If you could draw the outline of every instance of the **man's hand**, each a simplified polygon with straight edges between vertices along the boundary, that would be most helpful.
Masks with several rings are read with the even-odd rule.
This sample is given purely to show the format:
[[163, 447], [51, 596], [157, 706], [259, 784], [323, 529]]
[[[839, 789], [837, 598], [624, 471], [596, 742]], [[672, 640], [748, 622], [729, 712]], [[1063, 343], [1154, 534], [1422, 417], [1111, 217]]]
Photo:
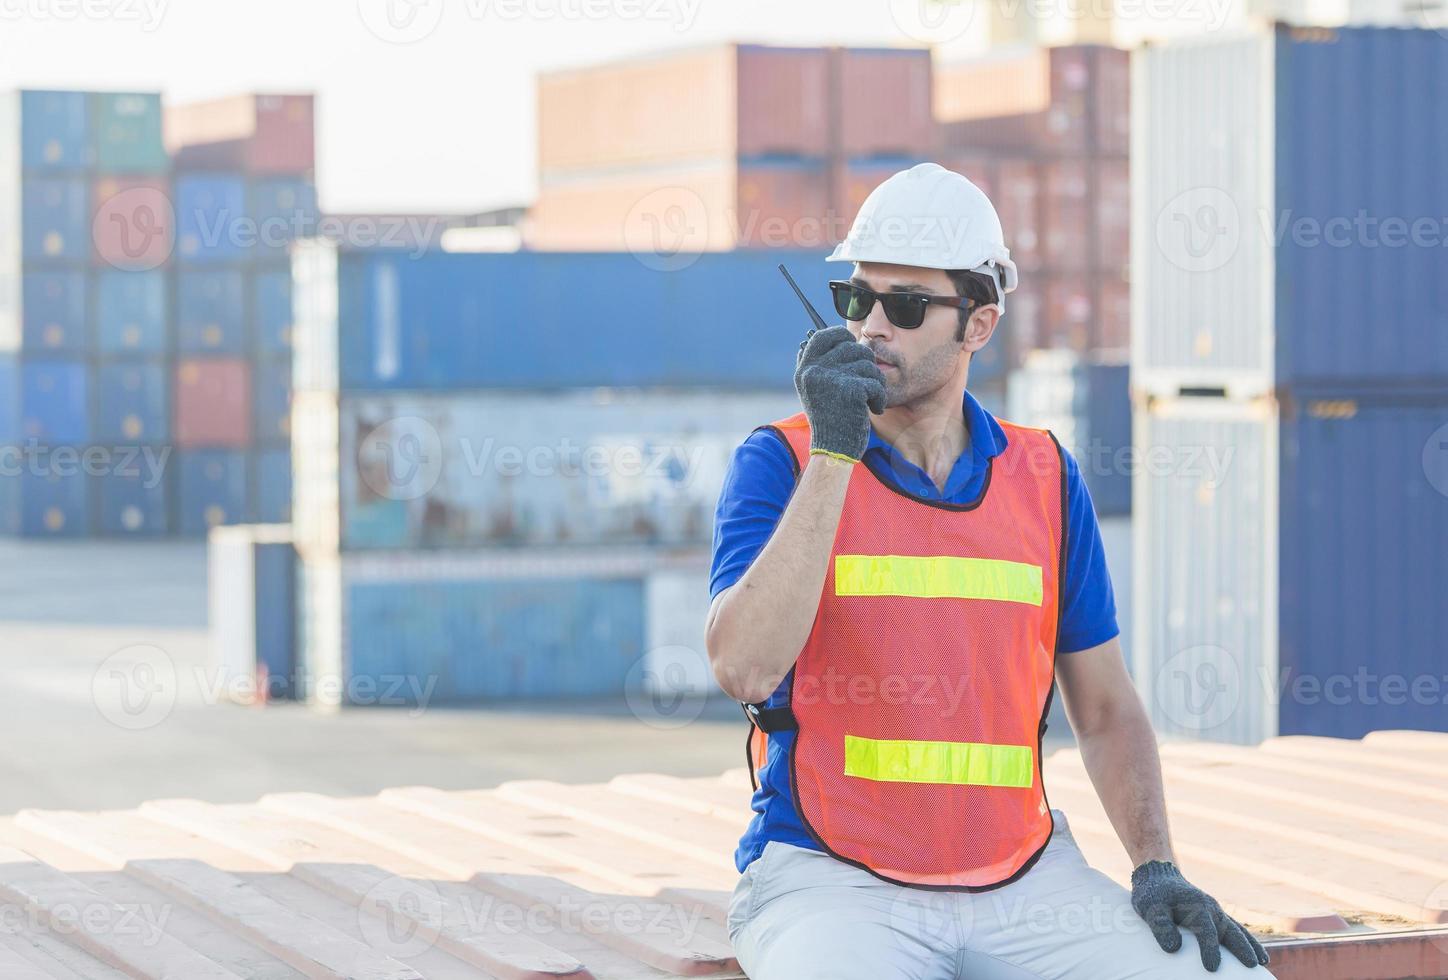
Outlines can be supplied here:
[[1146, 922], [1164, 952], [1175, 953], [1182, 947], [1182, 937], [1178, 926], [1185, 927], [1197, 936], [1203, 967], [1214, 973], [1221, 963], [1221, 947], [1225, 947], [1248, 967], [1267, 964], [1269, 957], [1262, 945], [1236, 921], [1226, 915], [1217, 901], [1186, 880], [1173, 863], [1162, 861], [1149, 861], [1136, 868], [1131, 877], [1133, 907]]
[[870, 434], [869, 412], [882, 413], [885, 407], [886, 390], [884, 379], [869, 348], [856, 341], [847, 327], [841, 324], [811, 333], [800, 347], [795, 375], [795, 385], [811, 427], [811, 450], [854, 462], [863, 456]]

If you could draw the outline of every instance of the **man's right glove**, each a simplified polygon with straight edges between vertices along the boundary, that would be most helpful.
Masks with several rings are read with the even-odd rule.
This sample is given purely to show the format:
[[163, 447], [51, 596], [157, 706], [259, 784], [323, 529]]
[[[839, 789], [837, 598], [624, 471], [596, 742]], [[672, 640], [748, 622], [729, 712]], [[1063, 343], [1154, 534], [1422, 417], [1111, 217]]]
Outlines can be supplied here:
[[1262, 945], [1243, 927], [1223, 911], [1217, 901], [1187, 881], [1172, 862], [1150, 861], [1136, 868], [1131, 877], [1133, 907], [1147, 924], [1162, 949], [1170, 953], [1178, 952], [1183, 942], [1179, 927], [1184, 927], [1196, 935], [1203, 967], [1214, 973], [1221, 963], [1221, 948], [1225, 947], [1247, 967], [1267, 964], [1270, 958]]
[[811, 453], [821, 453], [852, 462], [860, 461], [868, 444], [870, 432], [869, 412], [880, 413], [885, 410], [886, 388], [885, 381], [869, 348], [855, 340], [847, 326], [842, 324], [820, 330], [813, 330], [800, 347], [795, 375], [795, 385], [811, 427]]

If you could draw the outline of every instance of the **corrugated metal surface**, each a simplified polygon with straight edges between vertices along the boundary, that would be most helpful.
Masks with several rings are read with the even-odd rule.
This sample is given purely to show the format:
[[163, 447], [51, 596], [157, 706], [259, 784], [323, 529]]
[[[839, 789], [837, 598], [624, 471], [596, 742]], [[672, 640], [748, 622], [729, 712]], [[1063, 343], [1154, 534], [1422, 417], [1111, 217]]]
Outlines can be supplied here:
[[89, 96], [84, 92], [31, 90], [20, 93], [20, 127], [21, 161], [27, 170], [78, 170], [94, 165], [91, 133]]
[[94, 492], [98, 501], [98, 530], [101, 534], [120, 537], [157, 536], [170, 531], [170, 482], [166, 477], [164, 464], [158, 455], [148, 457], [133, 457], [129, 449], [118, 449], [112, 458], [116, 463], [95, 479]]
[[205, 534], [212, 526], [241, 523], [247, 516], [247, 458], [245, 452], [226, 450], [197, 450], [177, 453], [173, 459], [177, 469], [176, 526], [181, 533], [192, 535]]
[[314, 129], [314, 96], [302, 94], [245, 95], [165, 108], [166, 144], [174, 154], [176, 166], [181, 169], [237, 170], [255, 174], [300, 174], [310, 172], [315, 166]]
[[935, 144], [934, 121], [932, 114], [932, 62], [929, 48], [835, 48], [831, 53], [835, 60], [836, 94], [840, 107], [837, 138], [839, 149], [846, 157], [886, 155], [891, 156], [915, 156], [929, 151]]
[[208, 536], [208, 575], [211, 660], [217, 685], [228, 696], [245, 704], [295, 696], [295, 632], [296, 558], [289, 527], [274, 525], [242, 525], [212, 528]]
[[737, 50], [737, 138], [734, 152], [741, 155], [778, 154], [822, 156], [829, 152], [830, 137], [829, 126], [830, 67], [827, 49], [820, 48], [799, 48], [740, 45]]
[[84, 353], [90, 343], [87, 309], [87, 285], [84, 273], [75, 271], [25, 272], [22, 278], [23, 316], [21, 342], [25, 349], [50, 353]]
[[131, 445], [166, 443], [170, 433], [170, 368], [164, 360], [156, 358], [144, 361], [103, 362], [96, 368], [96, 405], [94, 438], [99, 442]]
[[1132, 266], [1134, 331], [1132, 360], [1139, 385], [1164, 375], [1185, 377], [1190, 385], [1227, 377], [1254, 379], [1258, 391], [1268, 387], [1273, 370], [1272, 284], [1276, 275], [1274, 251], [1260, 229], [1259, 216], [1274, 214], [1273, 173], [1274, 118], [1272, 37], [1264, 36], [1147, 46], [1133, 53], [1132, 106]]
[[80, 446], [89, 442], [92, 430], [91, 423], [92, 372], [86, 362], [71, 360], [24, 361], [20, 366], [19, 392], [20, 404], [19, 416], [21, 438], [47, 444]]
[[[1448, 379], [1448, 290], [1443, 277], [1448, 191], [1440, 161], [1448, 132], [1448, 72], [1441, 31], [1363, 28], [1334, 31], [1279, 32], [1277, 44], [1277, 153], [1275, 214], [1303, 224], [1304, 232], [1289, 229], [1277, 254], [1276, 342], [1278, 383], [1304, 384], [1347, 378], [1397, 383], [1416, 378]], [[1367, 130], [1352, 121], [1354, 117], [1369, 119]]]
[[250, 241], [241, 233], [246, 231], [247, 205], [246, 183], [239, 175], [182, 173], [174, 181], [176, 218], [176, 256], [181, 263], [205, 264], [243, 261], [247, 257]]
[[245, 273], [237, 268], [221, 269], [181, 269], [176, 272], [176, 316], [177, 348], [181, 353], [226, 354], [244, 354], [250, 346], [245, 290]]
[[167, 273], [161, 270], [138, 272], [104, 270], [94, 278], [95, 297], [96, 346], [102, 353], [163, 354], [169, 349], [168, 314], [170, 285]]
[[23, 233], [23, 256], [28, 259], [85, 261], [90, 255], [90, 189], [87, 179], [76, 177], [26, 178], [21, 185]]
[[1354, 737], [1383, 726], [1448, 730], [1448, 682], [1443, 675], [1443, 644], [1448, 633], [1448, 493], [1448, 398], [1440, 389], [1435, 401], [1413, 402], [1391, 394], [1375, 398], [1298, 392], [1293, 412], [1284, 420], [1281, 437], [1281, 614], [1281, 732]]
[[[129, 976], [386, 978], [392, 980], [588, 976], [601, 980], [644, 980], [685, 975], [727, 980], [742, 978], [728, 941], [726, 917], [737, 874], [731, 853], [750, 816], [748, 775], [734, 770], [698, 779], [637, 772], [588, 786], [519, 779], [488, 790], [456, 791], [399, 786], [372, 797], [334, 798], [314, 793], [275, 793], [247, 805], [158, 800], [131, 811], [83, 812], [28, 810], [0, 821], [0, 841], [8, 848], [0, 888], [38, 912], [18, 919], [8, 967], [16, 977]], [[1448, 949], [1439, 909], [1426, 907], [1443, 874], [1423, 864], [1441, 836], [1431, 815], [1445, 787], [1442, 738], [1381, 731], [1363, 742], [1280, 738], [1255, 751], [1222, 746], [1168, 745], [1162, 750], [1174, 836], [1193, 877], [1268, 942], [1277, 980], [1428, 980], [1448, 973]], [[1078, 753], [1060, 750], [1045, 761], [1045, 780], [1089, 863], [1124, 884], [1131, 868], [1093, 794]], [[88, 908], [105, 928], [75, 929], [61, 909]], [[1359, 839], [1364, 826], [1376, 833], [1371, 844]]]
[[677, 569], [700, 570], [706, 563], [701, 552], [593, 548], [524, 553], [499, 551], [410, 552], [304, 559], [302, 677], [308, 700], [321, 704], [404, 704], [484, 701], [504, 697], [542, 698], [617, 695], [643, 690], [645, 627], [644, 581], [649, 575]]
[[174, 246], [174, 215], [169, 182], [163, 178], [125, 178], [107, 177], [95, 182], [92, 203], [92, 214], [87, 223], [87, 237], [94, 242], [94, 260], [97, 265], [136, 271], [158, 268], [171, 257]]
[[340, 478], [342, 547], [348, 549], [451, 548], [488, 545], [705, 544], [711, 531], [713, 510], [732, 451], [754, 427], [799, 411], [794, 394], [747, 395], [712, 392], [623, 392], [602, 390], [565, 393], [481, 393], [348, 397], [341, 404], [339, 448], [334, 459], [315, 458], [312, 448], [303, 449], [301, 480]]
[[1137, 410], [1134, 425], [1136, 460], [1133, 493], [1135, 525], [1135, 679], [1158, 732], [1252, 745], [1277, 733], [1277, 708], [1272, 693], [1277, 675], [1277, 521], [1275, 509], [1277, 436], [1274, 407], [1268, 402], [1239, 403], [1215, 397], [1162, 402]]
[[183, 358], [176, 363], [174, 435], [177, 445], [184, 448], [246, 448], [252, 441], [252, 366], [246, 361], [234, 358]]
[[161, 100], [160, 93], [97, 93], [91, 111], [97, 169], [112, 173], [164, 173], [171, 166], [163, 143]]
[[[387, 390], [617, 386], [713, 386], [789, 389], [798, 344], [809, 327], [808, 318], [775, 267], [783, 261], [821, 312], [831, 308], [826, 284], [847, 266], [824, 262], [822, 252], [770, 249], [703, 255], [675, 271], [656, 271], [631, 254], [434, 254], [413, 258], [384, 253], [340, 253], [312, 256], [303, 272], [310, 295], [298, 301], [298, 310], [314, 311], [297, 328], [320, 336], [297, 342], [298, 378], [308, 385], [327, 384], [337, 363], [343, 390]], [[598, 300], [608, 296], [629, 296], [623, 305]]]

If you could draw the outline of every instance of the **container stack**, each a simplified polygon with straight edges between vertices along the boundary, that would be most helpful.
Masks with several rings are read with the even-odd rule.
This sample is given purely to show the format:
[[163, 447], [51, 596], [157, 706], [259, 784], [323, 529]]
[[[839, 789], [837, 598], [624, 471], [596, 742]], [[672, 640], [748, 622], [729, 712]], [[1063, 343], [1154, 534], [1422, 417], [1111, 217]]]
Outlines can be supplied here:
[[451, 703], [513, 697], [616, 695], [663, 677], [674, 691], [683, 677], [709, 681], [699, 616], [687, 641], [678, 625], [677, 596], [704, 594], [714, 504], [733, 448], [756, 426], [799, 411], [792, 383], [794, 358], [809, 321], [774, 266], [782, 261], [822, 309], [829, 269], [816, 252], [746, 250], [705, 255], [676, 272], [650, 269], [627, 253], [400, 254], [389, 250], [352, 251], [310, 241], [296, 249], [297, 339], [295, 538], [301, 561], [301, 688], [313, 703], [362, 705], [383, 697]]
[[985, 58], [937, 66], [933, 79], [939, 162], [973, 179], [994, 201], [1020, 274], [1020, 287], [1009, 299], [1001, 337], [1002, 375], [1018, 365], [1028, 350], [1114, 351], [1123, 359], [1129, 343], [1129, 185], [1128, 180], [1129, 118], [1128, 54], [1096, 44], [1008, 51]]
[[727, 44], [543, 75], [539, 81], [539, 197], [530, 212], [524, 239], [529, 248], [567, 250], [719, 251], [742, 247], [825, 248], [843, 237], [871, 178], [917, 162], [928, 153], [934, 138], [930, 99], [931, 60], [928, 49], [806, 48]]
[[168, 527], [164, 448], [169, 436], [167, 365], [170, 296], [164, 265], [173, 246], [167, 158], [163, 147], [160, 96], [156, 93], [23, 91], [0, 95], [0, 393], [0, 465], [0, 531], [31, 536], [139, 535], [163, 533]]
[[314, 107], [311, 95], [247, 95], [167, 109], [166, 130], [175, 165], [176, 247], [176, 363], [177, 529], [184, 534], [204, 534], [210, 526], [247, 520], [274, 523], [290, 519], [291, 278], [288, 251], [291, 240], [317, 233], [319, 216], [314, 179]]
[[1438, 149], [1448, 144], [1448, 75], [1433, 31], [1369, 28], [1300, 30], [1281, 27], [1245, 38], [1148, 47], [1133, 56], [1135, 298], [1132, 362], [1138, 455], [1146, 462], [1137, 472], [1137, 678], [1160, 731], [1245, 744], [1286, 733], [1355, 737], [1377, 728], [1448, 729], [1443, 703], [1442, 656], [1448, 617], [1448, 291], [1443, 290], [1443, 222], [1448, 200]]

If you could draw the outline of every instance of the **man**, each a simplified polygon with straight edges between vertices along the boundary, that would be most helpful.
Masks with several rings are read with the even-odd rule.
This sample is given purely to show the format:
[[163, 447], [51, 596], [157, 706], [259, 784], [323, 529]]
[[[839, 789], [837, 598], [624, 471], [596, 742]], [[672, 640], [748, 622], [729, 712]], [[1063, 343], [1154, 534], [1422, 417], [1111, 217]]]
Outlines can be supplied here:
[[[872, 192], [832, 260], [854, 262], [852, 278], [830, 284], [842, 325], [812, 332], [798, 353], [795, 377], [804, 412], [756, 430], [736, 452], [718, 505], [707, 644], [716, 679], [768, 737], [751, 741], [751, 770], [759, 762], [755, 815], [735, 854], [741, 874], [727, 923], [739, 961], [752, 980], [931, 978], [1164, 978], [1243, 973], [1268, 959], [1258, 942], [1177, 871], [1169, 838], [1155, 737], [1125, 669], [1096, 519], [1076, 464], [1049, 433], [995, 420], [966, 391], [971, 357], [988, 343], [1017, 278], [994, 207], [972, 182], [933, 163], [894, 174]], [[1056, 679], [1092, 782], [1135, 867], [1130, 893], [1086, 865], [1060, 812], [1049, 809], [1041, 778], [1040, 743]]]

